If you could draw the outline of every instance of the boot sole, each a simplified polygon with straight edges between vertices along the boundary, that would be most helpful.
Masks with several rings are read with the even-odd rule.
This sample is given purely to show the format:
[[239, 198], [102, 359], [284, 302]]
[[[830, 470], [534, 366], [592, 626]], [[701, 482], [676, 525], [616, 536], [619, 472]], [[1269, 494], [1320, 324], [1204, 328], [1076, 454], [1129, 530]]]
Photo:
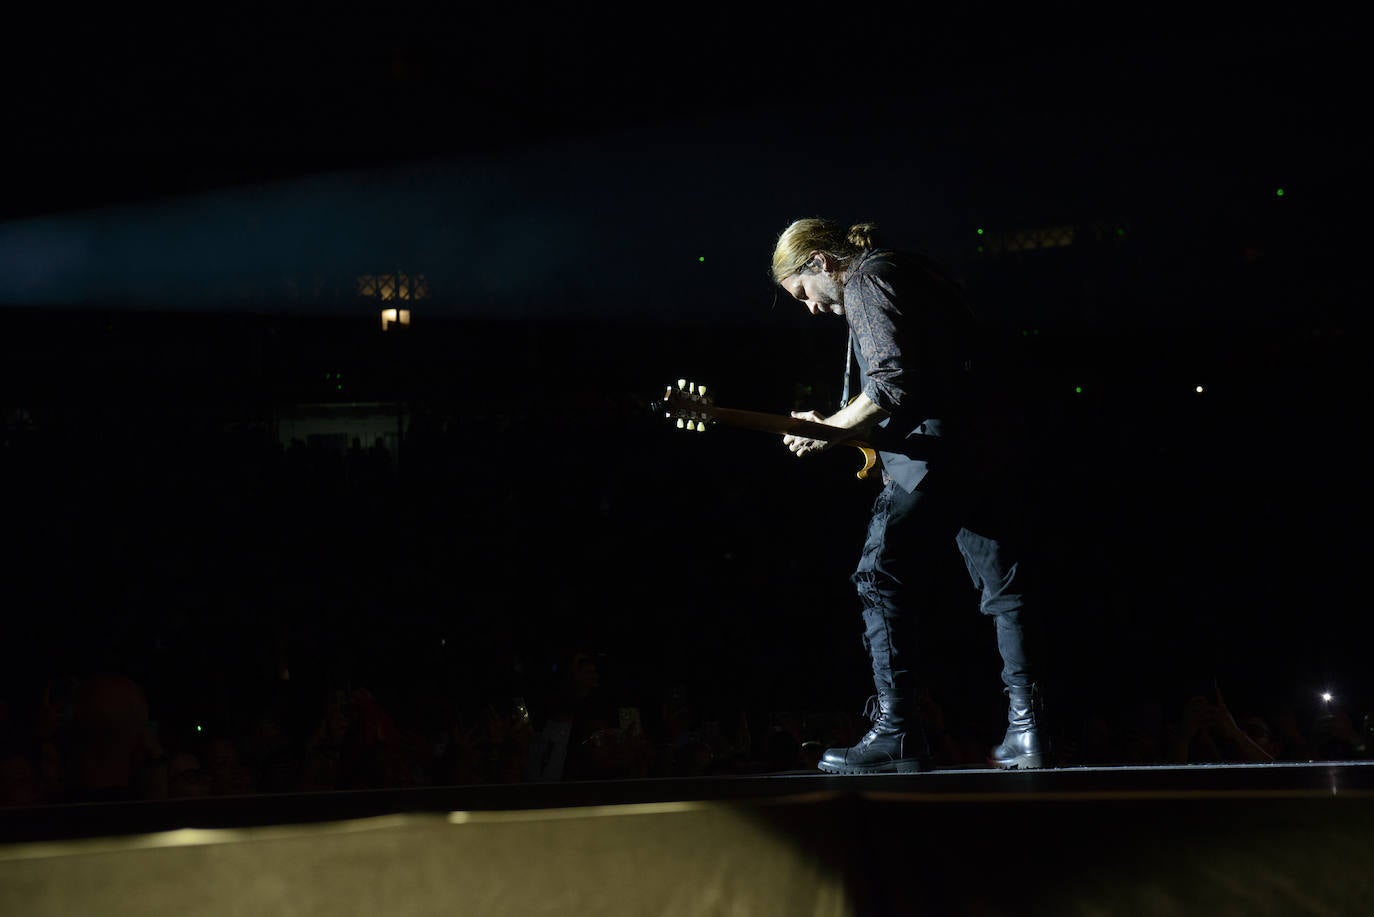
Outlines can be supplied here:
[[1000, 762], [990, 759], [988, 763], [994, 768], [1008, 770], [1031, 769], [1040, 769], [1044, 766], [1042, 755], [1024, 755], [1007, 761]]
[[848, 775], [907, 774], [919, 773], [929, 769], [929, 765], [917, 760], [900, 760], [881, 765], [867, 766], [844, 766], [821, 764], [817, 765], [818, 769], [831, 774]]

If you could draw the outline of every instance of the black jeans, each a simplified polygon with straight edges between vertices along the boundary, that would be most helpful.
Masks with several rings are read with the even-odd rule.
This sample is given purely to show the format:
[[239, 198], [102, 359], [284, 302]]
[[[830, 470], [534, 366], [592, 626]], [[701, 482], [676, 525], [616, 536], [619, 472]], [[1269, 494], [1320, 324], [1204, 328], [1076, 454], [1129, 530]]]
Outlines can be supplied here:
[[977, 489], [931, 471], [913, 493], [889, 480], [875, 500], [862, 555], [852, 579], [863, 605], [864, 643], [872, 663], [875, 686], [879, 693], [913, 698], [921, 686], [919, 618], [931, 610], [931, 584], [940, 565], [954, 561], [954, 548], [961, 554], [980, 597], [979, 610], [995, 619], [998, 648], [1003, 662], [1002, 679], [1006, 686], [1025, 686], [1036, 682], [1033, 609], [1026, 591], [1026, 573], [1017, 546], [1023, 534], [1016, 502], [998, 489]]

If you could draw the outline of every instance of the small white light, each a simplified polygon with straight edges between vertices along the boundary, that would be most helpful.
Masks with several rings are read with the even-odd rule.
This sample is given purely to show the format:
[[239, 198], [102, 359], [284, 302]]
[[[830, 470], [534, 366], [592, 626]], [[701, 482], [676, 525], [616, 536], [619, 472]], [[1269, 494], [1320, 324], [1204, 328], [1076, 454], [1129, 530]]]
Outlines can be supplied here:
[[1323, 692], [1321, 695], [1322, 700], [1329, 703], [1333, 699], [1333, 695], [1329, 692]]
[[1194, 388], [1196, 393], [1202, 393], [1205, 391], [1205, 387], [1202, 385], [1198, 385]]

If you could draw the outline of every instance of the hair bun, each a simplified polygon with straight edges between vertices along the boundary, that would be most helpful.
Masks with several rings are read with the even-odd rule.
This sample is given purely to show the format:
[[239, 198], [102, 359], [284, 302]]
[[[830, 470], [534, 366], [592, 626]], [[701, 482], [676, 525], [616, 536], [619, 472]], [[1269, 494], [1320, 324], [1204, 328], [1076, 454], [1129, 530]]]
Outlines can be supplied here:
[[845, 240], [862, 249], [870, 249], [874, 247], [874, 243], [872, 237], [878, 227], [872, 223], [859, 223], [850, 227]]

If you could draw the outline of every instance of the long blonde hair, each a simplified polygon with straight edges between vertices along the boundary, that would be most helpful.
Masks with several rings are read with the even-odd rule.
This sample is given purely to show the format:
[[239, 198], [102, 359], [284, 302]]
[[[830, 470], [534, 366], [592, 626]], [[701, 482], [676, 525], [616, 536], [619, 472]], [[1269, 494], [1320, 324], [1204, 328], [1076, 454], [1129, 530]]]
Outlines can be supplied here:
[[844, 265], [862, 252], [876, 247], [873, 238], [878, 228], [872, 223], [857, 223], [845, 230], [838, 222], [822, 218], [804, 218], [793, 222], [779, 234], [772, 258], [772, 278], [779, 283], [788, 277], [801, 272], [806, 266], [813, 252], [824, 252]]

